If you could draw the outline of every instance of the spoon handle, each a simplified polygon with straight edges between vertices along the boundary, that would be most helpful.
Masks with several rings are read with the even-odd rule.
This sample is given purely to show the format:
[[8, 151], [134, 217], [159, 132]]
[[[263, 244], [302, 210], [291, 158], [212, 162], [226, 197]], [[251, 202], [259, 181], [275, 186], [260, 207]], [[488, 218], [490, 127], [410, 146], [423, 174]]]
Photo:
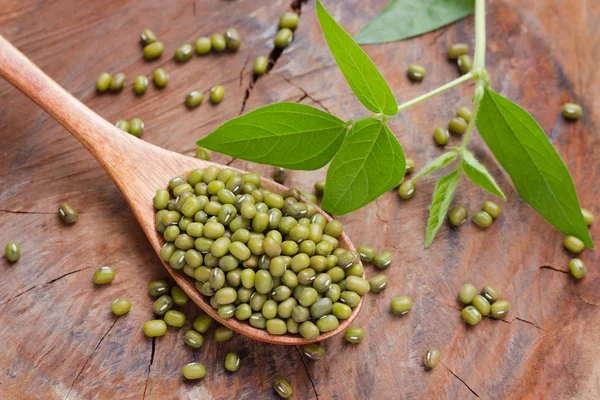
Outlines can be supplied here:
[[105, 168], [108, 161], [112, 158], [118, 158], [122, 157], [119, 150], [125, 142], [130, 142], [135, 139], [106, 121], [74, 97], [43, 72], [30, 60], [0, 34], [0, 76], [36, 103], [56, 120], [83, 144]]

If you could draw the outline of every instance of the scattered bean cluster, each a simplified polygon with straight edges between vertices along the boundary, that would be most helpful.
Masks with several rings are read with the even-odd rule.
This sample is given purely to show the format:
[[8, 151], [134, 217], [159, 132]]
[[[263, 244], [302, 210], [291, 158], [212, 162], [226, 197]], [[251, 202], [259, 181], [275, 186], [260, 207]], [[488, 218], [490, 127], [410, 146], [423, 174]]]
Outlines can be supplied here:
[[447, 55], [450, 60], [456, 60], [457, 66], [461, 74], [465, 74], [471, 71], [473, 64], [472, 58], [469, 54], [470, 48], [467, 43], [454, 43], [448, 48]]
[[[148, 292], [151, 296], [156, 298], [152, 307], [153, 312], [159, 319], [146, 321], [144, 325], [144, 334], [149, 337], [159, 337], [165, 334], [168, 326], [175, 328], [182, 328], [187, 321], [184, 313], [175, 309], [176, 306], [185, 306], [190, 300], [182, 288], [176, 285], [172, 286], [165, 280], [160, 280], [149, 283]], [[204, 343], [204, 335], [211, 328], [213, 320], [208, 314], [200, 314], [194, 320], [191, 328], [185, 332], [183, 340], [185, 344], [195, 349], [199, 349]], [[193, 362], [185, 365], [182, 369], [183, 376], [189, 380], [201, 379], [206, 375], [206, 367], [201, 362]], [[242, 361], [236, 352], [230, 352], [225, 355], [224, 365], [225, 369], [231, 372], [236, 372], [239, 368]], [[214, 329], [214, 341], [223, 342], [232, 338], [233, 330], [220, 325]], [[122, 300], [118, 299], [113, 305], [113, 312], [118, 315], [114, 309], [116, 303]]]
[[472, 218], [473, 223], [482, 228], [485, 229], [491, 226], [494, 221], [500, 216], [501, 210], [500, 206], [494, 202], [488, 200], [483, 203], [482, 209], [474, 214]]
[[458, 295], [459, 301], [466, 306], [461, 313], [462, 319], [470, 325], [476, 325], [481, 321], [483, 316], [490, 316], [496, 318], [504, 318], [508, 313], [510, 309], [510, 305], [508, 301], [504, 300], [499, 300], [499, 291], [490, 285], [484, 285], [479, 295], [475, 286], [469, 283], [462, 285]]
[[[199, 37], [195, 43], [195, 50], [198, 55], [205, 55], [212, 51], [219, 52], [226, 50], [234, 52], [241, 47], [241, 36], [235, 28], [229, 28], [222, 34], [214, 34], [210, 37]], [[123, 71], [113, 75], [103, 71], [96, 80], [96, 89], [97, 93], [111, 92], [118, 93], [126, 86], [127, 76]], [[143, 55], [146, 60], [153, 60], [159, 58], [164, 53], [164, 44], [158, 40], [157, 36], [151, 29], [144, 29], [140, 36], [140, 41], [143, 47]], [[135, 118], [130, 121], [120, 120], [115, 124], [118, 128], [137, 137], [141, 137], [144, 130], [144, 123], [140, 118]], [[184, 63], [190, 60], [194, 53], [194, 47], [190, 44], [183, 44], [175, 50], [174, 58], [177, 63]], [[152, 79], [156, 88], [160, 90], [166, 87], [169, 81], [169, 75], [165, 69], [160, 67], [153, 70]], [[191, 109], [200, 106], [204, 99], [204, 92], [195, 89], [187, 95], [184, 102], [187, 107]], [[143, 75], [139, 75], [134, 79], [133, 90], [138, 97], [145, 94], [149, 84], [149, 79]], [[222, 85], [215, 85], [210, 90], [209, 98], [212, 104], [218, 104], [224, 99], [225, 89]]]
[[[160, 319], [150, 320], [144, 324], [144, 334], [149, 337], [161, 337], [167, 332], [168, 326], [179, 328], [185, 325], [186, 319], [184, 314], [174, 309], [177, 306], [185, 306], [190, 299], [179, 286], [171, 286], [165, 279], [149, 283], [148, 292], [151, 296], [156, 298], [152, 307], [153, 313]], [[209, 315], [202, 313], [195, 318], [190, 329], [185, 332], [183, 340], [186, 345], [194, 349], [200, 349], [204, 343], [204, 336], [213, 325], [213, 320]], [[205, 365], [199, 362], [193, 362], [183, 366], [182, 375], [189, 380], [202, 379], [207, 373]], [[314, 361], [320, 360], [325, 354], [325, 349], [316, 343], [303, 346], [303, 352], [306, 357]], [[235, 372], [240, 368], [241, 358], [237, 352], [227, 352], [224, 361], [224, 368], [230, 372]], [[279, 377], [274, 382], [274, 389], [278, 394], [290, 396], [293, 392], [291, 385], [283, 378]], [[214, 330], [214, 341], [223, 342], [232, 338], [234, 332], [226, 327], [219, 325]], [[130, 302], [125, 299], [117, 299], [112, 305], [112, 311], [117, 315], [122, 315], [128, 312], [131, 306]]]
[[[487, 199], [483, 204], [482, 209], [473, 215], [472, 220], [476, 225], [483, 229], [486, 229], [500, 216], [501, 210], [500, 206], [496, 203]], [[468, 212], [466, 208], [460, 204], [452, 208], [448, 215], [448, 219], [451, 225], [458, 227], [462, 225], [467, 220]]]
[[[286, 12], [280, 17], [279, 24], [279, 30], [274, 39], [274, 46], [279, 49], [285, 49], [293, 39], [293, 32], [298, 26], [300, 16], [294, 12]], [[269, 67], [269, 59], [264, 56], [258, 56], [255, 60], [253, 69], [255, 78], [266, 73]]]
[[[459, 72], [463, 75], [471, 71], [473, 64], [472, 57], [468, 54], [470, 49], [469, 45], [466, 43], [453, 43], [448, 49], [447, 54], [449, 59], [456, 61]], [[410, 64], [407, 69], [407, 77], [414, 82], [420, 82], [426, 77], [426, 69], [424, 66], [417, 64]]]

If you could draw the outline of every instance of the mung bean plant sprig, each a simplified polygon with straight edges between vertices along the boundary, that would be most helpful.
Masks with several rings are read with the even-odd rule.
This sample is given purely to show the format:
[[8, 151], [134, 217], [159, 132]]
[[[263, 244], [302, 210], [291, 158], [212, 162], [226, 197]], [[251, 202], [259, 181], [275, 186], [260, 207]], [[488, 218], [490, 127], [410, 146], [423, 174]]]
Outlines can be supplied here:
[[[400, 183], [406, 171], [406, 159], [401, 145], [388, 126], [389, 119], [401, 112], [444, 91], [469, 81], [475, 81], [475, 90], [472, 99], [472, 113], [458, 147], [447, 147], [448, 151], [430, 162], [411, 178], [413, 182], [435, 171], [447, 168], [449, 172], [440, 178], [434, 190], [426, 232], [425, 247], [429, 246], [446, 217], [459, 181], [463, 175], [475, 184], [504, 200], [504, 194], [492, 176], [468, 148], [475, 126], [499, 163], [509, 174], [520, 196], [537, 212], [566, 236], [579, 238], [587, 247], [595, 247], [583, 217], [576, 190], [568, 169], [539, 125], [527, 111], [492, 89], [485, 65], [486, 37], [485, 0], [436, 0], [425, 4], [408, 0], [392, 0], [354, 39], [334, 20], [321, 3], [317, 0], [317, 15], [327, 43], [340, 69], [357, 98], [373, 115], [344, 121], [319, 109], [298, 103], [281, 102], [262, 107], [225, 123], [197, 143], [206, 148], [250, 161], [296, 170], [314, 170], [329, 164], [321, 207], [332, 214], [341, 215], [361, 208]], [[398, 104], [385, 79], [359, 45], [406, 39], [431, 31], [469, 15], [475, 11], [475, 49], [471, 69], [458, 78], [407, 102]], [[471, 62], [469, 57], [461, 59], [463, 63]]]

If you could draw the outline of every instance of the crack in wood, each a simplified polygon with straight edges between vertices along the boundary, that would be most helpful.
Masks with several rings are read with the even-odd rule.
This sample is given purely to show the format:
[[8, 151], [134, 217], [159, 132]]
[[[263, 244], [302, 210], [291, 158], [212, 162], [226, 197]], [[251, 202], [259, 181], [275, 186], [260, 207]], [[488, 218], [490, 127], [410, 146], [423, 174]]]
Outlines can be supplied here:
[[69, 396], [76, 382], [79, 378], [83, 372], [88, 363], [89, 362], [104, 339], [113, 328], [118, 320], [118, 317], [116, 317], [113, 322], [109, 328], [104, 334], [97, 344], [94, 349], [88, 357], [85, 362], [81, 369], [75, 378], [65, 398], [67, 400], [69, 399]]
[[5, 301], [2, 305], [6, 305], [7, 304], [11, 301], [32, 290], [38, 287], [38, 285], [35, 285], [19, 293]]
[[90, 268], [92, 267], [90, 266], [83, 268], [66, 273], [43, 284], [44, 287], [56, 282], [57, 281], [64, 278], [65, 277]]
[[314, 392], [317, 400], [319, 399], [319, 396], [316, 387], [312, 378], [309, 371], [303, 356], [301, 352], [298, 348], [298, 346], [294, 346], [294, 347], [298, 353], [301, 361], [312, 386]]
[[52, 214], [57, 215], [59, 214], [56, 212], [50, 212], [36, 211], [20, 210], [16, 210], [0, 209], [0, 212], [16, 214], [25, 214], [44, 215], [48, 215]]
[[532, 322], [522, 318], [515, 316], [513, 319], [509, 320], [504, 319], [500, 318], [496, 318], [490, 315], [489, 318], [495, 321], [497, 321], [502, 322], [506, 324], [510, 324], [514, 321], [516, 320], [521, 322], [526, 323], [534, 327], [539, 330], [551, 335], [556, 336], [553, 332], [545, 330], [536, 324]]
[[[151, 371], [151, 367], [153, 363], [155, 352], [156, 343], [156, 339], [155, 336], [152, 340], [151, 355], [150, 362], [148, 366], [148, 371], [145, 384], [143, 395], [143, 399], [145, 399], [149, 378]], [[194, 355], [194, 359], [195, 361], [195, 357]]]
[[151, 357], [149, 365], [149, 368], [153, 363], [153, 362], [155, 354], [156, 338], [153, 338], [152, 341]]
[[474, 394], [477, 398], [482, 399], [467, 383], [456, 374], [447, 366], [442, 362], [440, 360], [440, 364], [441, 364], [455, 377], [461, 382], [463, 383], [466, 388]]
[[540, 330], [547, 333], [550, 333], [536, 324], [532, 322], [519, 317], [516, 317], [515, 315], [514, 319], [531, 325]]
[[51, 280], [40, 285], [35, 285], [25, 290], [6, 300], [2, 305], [6, 305], [7, 304], [13, 300], [25, 294], [30, 291], [35, 289], [39, 287], [44, 287], [48, 286], [65, 277], [90, 268], [92, 267], [90, 266], [83, 268], [66, 273], [56, 278], [51, 279]]
[[[246, 90], [245, 94], [240, 111], [238, 115], [242, 115], [245, 109], [246, 104], [255, 85], [258, 80], [263, 76], [268, 74], [275, 66], [278, 60], [286, 49], [282, 48], [274, 47], [268, 57], [268, 63], [267, 68], [263, 75], [259, 75], [253, 74]], [[293, 0], [290, 6], [295, 12], [301, 15], [301, 11], [302, 5], [309, 0]]]
[[544, 266], [539, 267], [539, 269], [546, 269], [554, 271], [559, 272], [566, 274], [569, 274], [569, 272], [564, 270], [558, 269], [548, 265], [544, 265]]
[[319, 100], [315, 98], [311, 95], [303, 88], [299, 85], [294, 83], [291, 79], [283, 75], [278, 75], [282, 77], [281, 78], [294, 87], [302, 91], [304, 96], [300, 98], [297, 102], [298, 103], [302, 101], [303, 99], [308, 98], [319, 105], [320, 106], [327, 112], [331, 114], [330, 110]]
[[577, 299], [587, 304], [595, 307], [599, 307], [600, 309], [600, 304], [595, 303], [591, 302], [580, 296], [578, 296]]

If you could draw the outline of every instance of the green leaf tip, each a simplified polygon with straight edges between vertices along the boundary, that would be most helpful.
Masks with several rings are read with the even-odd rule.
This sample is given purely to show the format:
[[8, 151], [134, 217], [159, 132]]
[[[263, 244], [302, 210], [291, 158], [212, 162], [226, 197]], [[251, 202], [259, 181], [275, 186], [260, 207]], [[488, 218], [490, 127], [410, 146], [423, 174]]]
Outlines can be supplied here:
[[427, 225], [425, 244], [425, 248], [428, 248], [431, 244], [435, 236], [445, 219], [456, 188], [461, 175], [461, 170], [456, 170], [447, 175], [443, 176], [437, 183], [432, 198], [432, 202], [430, 206], [430, 214]]
[[492, 176], [487, 170], [476, 158], [469, 150], [461, 148], [460, 150], [461, 158], [461, 167], [465, 173], [465, 174], [472, 182], [491, 193], [505, 200], [507, 199], [504, 194]]
[[498, 161], [510, 176], [520, 196], [539, 214], [565, 235], [575, 236], [582, 240], [587, 247], [593, 248], [594, 244], [583, 218], [574, 183], [566, 166], [539, 125], [529, 113], [518, 105], [487, 87], [481, 102], [477, 120], [478, 130]]
[[347, 130], [347, 124], [339, 118], [313, 107], [296, 103], [276, 103], [255, 110], [226, 122], [206, 137], [197, 141], [197, 145], [225, 154], [250, 161], [293, 169], [314, 170], [322, 167], [328, 163], [342, 144]]
[[328, 46], [338, 65], [352, 90], [362, 104], [372, 112], [393, 116], [398, 113], [398, 106], [390, 87], [372, 61], [354, 40], [335, 20], [322, 5], [321, 1], [317, 0], [317, 15]]
[[404, 175], [406, 164], [404, 153], [400, 144], [388, 127], [378, 119], [366, 119], [355, 123], [329, 166], [326, 179], [327, 183], [321, 207], [327, 211], [337, 215], [341, 215], [355, 210], [371, 202], [385, 192], [395, 187], [401, 180]]
[[371, 44], [392, 42], [417, 36], [427, 33], [464, 18], [474, 11], [475, 0], [426, 0], [422, 1], [408, 0], [391, 0], [382, 11], [369, 22], [355, 37], [356, 42], [360, 44]]

